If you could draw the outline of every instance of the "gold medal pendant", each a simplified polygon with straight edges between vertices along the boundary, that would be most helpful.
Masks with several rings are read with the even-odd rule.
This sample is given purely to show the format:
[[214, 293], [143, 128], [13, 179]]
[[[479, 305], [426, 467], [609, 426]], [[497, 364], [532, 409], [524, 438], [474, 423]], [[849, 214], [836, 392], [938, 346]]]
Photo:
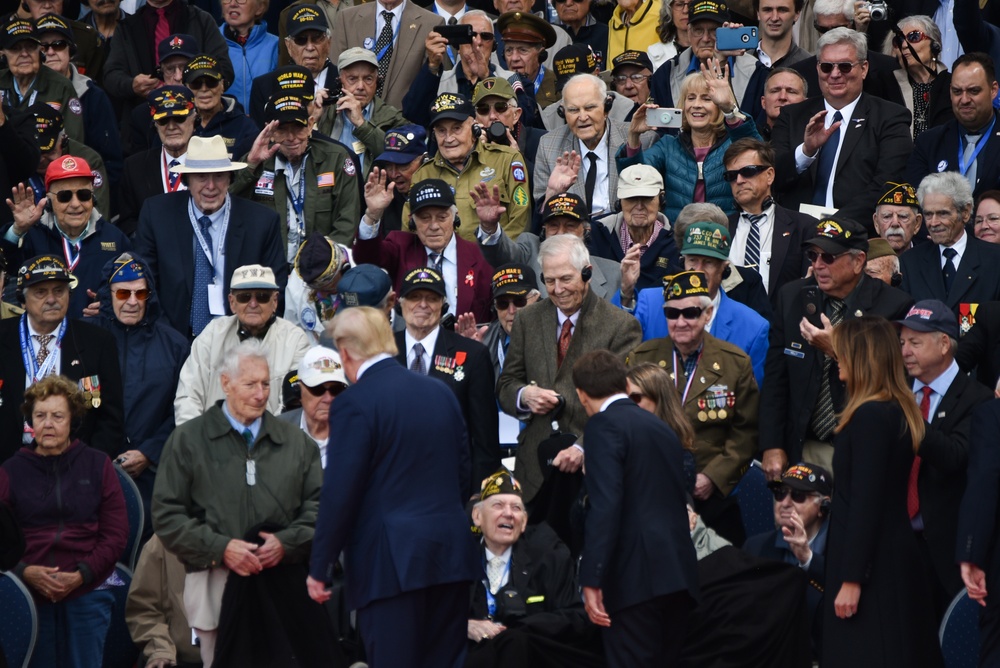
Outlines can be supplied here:
[[703, 410], [698, 412], [697, 416], [700, 422], [706, 422], [708, 418], [708, 414], [704, 411]]
[[709, 419], [713, 420], [717, 419], [717, 412], [713, 409], [712, 409], [708, 411], [708, 415]]
[[724, 409], [720, 409], [718, 412], [718, 418], [723, 420], [727, 418], [728, 412]]

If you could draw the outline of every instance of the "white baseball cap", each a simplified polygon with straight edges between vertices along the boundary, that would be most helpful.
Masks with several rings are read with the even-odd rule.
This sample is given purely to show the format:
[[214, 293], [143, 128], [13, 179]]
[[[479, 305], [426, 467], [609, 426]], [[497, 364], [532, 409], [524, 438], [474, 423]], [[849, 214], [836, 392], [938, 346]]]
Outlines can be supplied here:
[[328, 382], [337, 382], [347, 386], [348, 383], [339, 354], [332, 349], [321, 346], [314, 346], [307, 351], [300, 362], [298, 369], [298, 380], [309, 387], [315, 387]]

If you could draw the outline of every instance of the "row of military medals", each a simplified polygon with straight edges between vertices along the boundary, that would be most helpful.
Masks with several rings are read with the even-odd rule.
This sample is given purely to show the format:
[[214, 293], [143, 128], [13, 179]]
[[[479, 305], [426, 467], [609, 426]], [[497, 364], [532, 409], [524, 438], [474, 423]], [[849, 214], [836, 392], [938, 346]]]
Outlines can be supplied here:
[[726, 419], [728, 415], [727, 408], [732, 409], [735, 405], [736, 398], [734, 393], [728, 393], [720, 395], [713, 394], [698, 399], [699, 412], [697, 414], [699, 421], [706, 422], [709, 420]]
[[80, 380], [83, 386], [85, 400], [87, 401], [96, 409], [100, 407], [101, 401], [100, 383], [96, 380], [97, 376], [93, 377], [85, 377]]

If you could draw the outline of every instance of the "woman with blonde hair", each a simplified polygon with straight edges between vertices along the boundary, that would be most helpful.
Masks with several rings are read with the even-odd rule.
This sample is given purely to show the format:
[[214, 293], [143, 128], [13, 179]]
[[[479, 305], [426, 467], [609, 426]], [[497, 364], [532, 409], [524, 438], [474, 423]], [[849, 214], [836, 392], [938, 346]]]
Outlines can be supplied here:
[[827, 572], [821, 664], [824, 668], [902, 666], [917, 668], [942, 666], [929, 590], [923, 578], [920, 555], [908, 507], [909, 478], [923, 437], [926, 425], [905, 377], [898, 330], [884, 318], [866, 317], [846, 320], [833, 329], [832, 342], [841, 380], [846, 383], [847, 399], [836, 429], [833, 464], [834, 485], [827, 553]]
[[637, 405], [660, 418], [674, 431], [684, 449], [683, 463], [686, 489], [689, 494], [693, 492], [696, 476], [695, 462], [693, 452], [695, 432], [690, 420], [684, 411], [677, 390], [674, 386], [667, 371], [653, 363], [645, 362], [629, 368], [627, 374], [627, 394]]

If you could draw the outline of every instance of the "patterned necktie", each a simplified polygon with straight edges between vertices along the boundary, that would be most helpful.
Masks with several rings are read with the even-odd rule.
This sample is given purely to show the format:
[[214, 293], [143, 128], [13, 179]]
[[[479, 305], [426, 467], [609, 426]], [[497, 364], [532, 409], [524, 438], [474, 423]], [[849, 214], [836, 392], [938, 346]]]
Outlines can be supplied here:
[[560, 367], [565, 358], [571, 343], [572, 337], [572, 322], [568, 317], [563, 323], [558, 341], [558, 350], [557, 363]]
[[393, 26], [392, 24], [394, 16], [392, 12], [384, 10], [380, 13], [384, 20], [384, 25], [375, 45], [375, 52], [378, 58], [378, 80], [376, 94], [378, 97], [382, 97], [385, 80], [388, 72], [393, 51]]
[[166, 17], [166, 7], [155, 8], [157, 16], [154, 32], [154, 41], [153, 48], [157, 64], [159, 64], [159, 44], [171, 34], [169, 23]]
[[[919, 514], [919, 505], [918, 482], [921, 459], [920, 455], [915, 455], [912, 464], [908, 482], [907, 501], [908, 516], [911, 520]], [[925, 386], [921, 388], [922, 396], [920, 402], [920, 408], [924, 421], [927, 422], [929, 417], [931, 396], [933, 392], [932, 387]]]
[[750, 227], [746, 243], [743, 267], [752, 268], [759, 272], [760, 256], [760, 231], [759, 226], [766, 216], [766, 213], [756, 214], [743, 213], [744, 217], [749, 223]]
[[176, 190], [181, 180], [181, 175], [176, 172], [170, 171], [170, 169], [180, 165], [180, 161], [174, 159], [169, 162], [168, 169], [168, 179], [171, 192]]
[[494, 594], [498, 591], [501, 586], [505, 568], [505, 563], [501, 557], [495, 556], [488, 561], [487, 566], [487, 575], [489, 582], [490, 592]]
[[448, 25], [456, 25], [459, 21], [453, 16], [447, 20]]
[[[191, 318], [190, 322], [194, 336], [199, 335], [209, 323], [212, 318], [209, 305], [208, 288], [213, 278], [212, 267], [207, 258], [200, 243], [195, 238], [194, 259], [194, 287], [192, 301]], [[211, 221], [209, 217], [203, 216], [198, 219], [198, 223], [207, 246], [210, 250], [214, 246], [210, 230]]]
[[427, 375], [427, 369], [425, 365], [423, 357], [425, 350], [421, 343], [415, 343], [413, 347], [414, 357], [409, 369], [422, 375]]
[[[836, 426], [836, 413], [833, 403], [830, 378], [833, 361], [830, 356], [824, 356], [820, 391], [811, 420], [811, 428], [819, 441], [829, 441]], [[832, 313], [829, 319], [834, 327], [842, 322], [846, 305], [842, 300], [830, 298]]]
[[443, 272], [442, 271], [443, 254], [437, 253], [430, 253], [429, 256], [430, 262], [429, 266], [439, 273]]
[[[835, 165], [835, 160], [841, 136], [842, 125], [831, 134], [821, 149], [817, 168], [813, 204], [826, 207], [827, 197], [827, 192], [830, 180], [833, 176]], [[839, 110], [833, 115], [833, 123], [840, 121], [844, 118]]]
[[585, 196], [588, 209], [593, 213], [593, 201], [596, 182], [597, 156], [593, 151], [589, 151], [586, 156], [590, 164], [589, 164], [585, 180]]
[[248, 449], [252, 449], [254, 442], [254, 438], [252, 432], [249, 428], [245, 428], [242, 432], [242, 436], [246, 443]]
[[945, 261], [942, 270], [946, 296], [950, 291], [957, 273], [957, 268], [954, 262], [954, 258], [957, 257], [957, 251], [953, 248], [946, 248], [942, 251]]
[[48, 345], [54, 337], [50, 334], [46, 334], [42, 335], [34, 335], [39, 344], [39, 348], [36, 354], [36, 363], [40, 368], [47, 358], [50, 352], [48, 348]]

